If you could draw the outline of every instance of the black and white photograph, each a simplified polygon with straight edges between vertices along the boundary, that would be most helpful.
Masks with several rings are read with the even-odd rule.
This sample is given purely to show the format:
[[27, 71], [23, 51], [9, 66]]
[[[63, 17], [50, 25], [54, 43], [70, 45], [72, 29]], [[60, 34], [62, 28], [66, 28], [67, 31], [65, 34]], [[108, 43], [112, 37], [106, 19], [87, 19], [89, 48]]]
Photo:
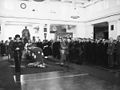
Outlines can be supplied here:
[[120, 0], [0, 0], [0, 90], [120, 90]]

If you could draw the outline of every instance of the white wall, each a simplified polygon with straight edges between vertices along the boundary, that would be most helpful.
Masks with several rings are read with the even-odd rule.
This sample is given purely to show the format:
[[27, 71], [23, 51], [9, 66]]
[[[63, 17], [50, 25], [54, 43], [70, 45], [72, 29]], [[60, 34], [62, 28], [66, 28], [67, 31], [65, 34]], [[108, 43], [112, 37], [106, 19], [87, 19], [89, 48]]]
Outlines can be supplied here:
[[120, 18], [117, 22], [117, 36], [120, 35]]
[[[44, 34], [43, 30], [44, 31], [43, 29], [45, 24], [46, 24], [48, 25], [47, 28], [47, 39], [50, 40], [55, 38], [55, 35], [50, 33], [50, 27], [49, 25], [52, 24], [60, 24], [71, 25], [75, 25], [79, 23], [75, 22], [71, 22], [57, 21], [44, 20], [30, 19], [24, 19], [20, 18], [22, 19], [16, 18], [0, 18], [2, 21], [1, 23], [2, 29], [0, 36], [1, 37], [0, 40], [5, 40], [9, 38], [7, 37], [13, 36], [18, 33], [21, 34], [21, 30], [23, 30], [25, 26], [29, 26], [28, 27], [30, 30], [32, 34], [31, 33], [31, 37], [34, 36], [39, 37], [42, 41], [44, 38]], [[35, 33], [35, 30], [33, 28], [37, 26], [39, 26], [40, 30], [38, 33]], [[72, 30], [74, 34], [75, 34], [75, 30]], [[8, 30], [10, 34], [8, 35], [9, 34], [5, 32], [8, 32]], [[5, 27], [4, 25], [5, 23]]]
[[[37, 41], [38, 39], [38, 38], [42, 40], [44, 40], [44, 31], [43, 27], [44, 29], [44, 24], [32, 24], [34, 23], [30, 24], [25, 24], [15, 23], [17, 24], [13, 23], [9, 23], [9, 24], [2, 25], [2, 29], [0, 37], [0, 40], [8, 40], [9, 37], [15, 38], [13, 37], [17, 34], [20, 34], [18, 35], [22, 36], [22, 31], [25, 27], [26, 25], [27, 27], [28, 28], [30, 32], [31, 38], [31, 40], [33, 36], [35, 36]], [[45, 39], [49, 40], [54, 39], [54, 34], [50, 34], [49, 31], [50, 33], [49, 27], [48, 25], [47, 30], [47, 38]], [[37, 27], [39, 26], [39, 31], [37, 32], [35, 31], [37, 30], [33, 28]]]
[[85, 38], [85, 23], [81, 23], [77, 24], [75, 36], [81, 38]]
[[93, 39], [93, 34], [94, 36], [93, 31], [93, 25], [89, 24], [86, 24], [85, 27], [85, 38], [89, 38]]
[[4, 32], [5, 24], [3, 23], [1, 23], [1, 29], [0, 36], [0, 40], [4, 40], [5, 34], [4, 36], [5, 33]]
[[[15, 24], [17, 25], [13, 24], [5, 24], [5, 26], [3, 30], [5, 31], [2, 31], [2, 34], [4, 34], [4, 37], [0, 38], [2, 40], [8, 40], [9, 36], [10, 37], [14, 38], [15, 35], [18, 34], [21, 36], [22, 36], [22, 31], [25, 27], [25, 25], [20, 24], [22, 25], [18, 24], [19, 25]], [[27, 26], [30, 32], [31, 34], [31, 26]]]
[[86, 7], [86, 21], [90, 21], [105, 17], [116, 14], [120, 13], [120, 0], [99, 0], [99, 2], [98, 3], [94, 3], [93, 5]]
[[[119, 36], [120, 32], [120, 25], [119, 21], [120, 17], [120, 0], [99, 0], [99, 2], [87, 7], [86, 8], [86, 26], [87, 24], [86, 29], [86, 37], [92, 37], [91, 34], [92, 36], [93, 27], [92, 29], [91, 25], [104, 22], [109, 22], [109, 37], [113, 37], [115, 40], [118, 34]], [[116, 30], [111, 31], [110, 28], [111, 25], [114, 25], [114, 29]], [[87, 25], [88, 24], [90, 25]]]

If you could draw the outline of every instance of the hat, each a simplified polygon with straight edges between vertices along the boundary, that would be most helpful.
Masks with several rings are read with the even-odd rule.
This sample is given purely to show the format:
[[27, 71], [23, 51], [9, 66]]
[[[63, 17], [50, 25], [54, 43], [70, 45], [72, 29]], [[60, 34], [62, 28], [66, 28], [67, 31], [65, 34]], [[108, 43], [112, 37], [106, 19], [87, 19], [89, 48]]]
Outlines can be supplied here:
[[9, 39], [12, 39], [12, 37], [9, 37]]
[[18, 34], [16, 34], [15, 37], [15, 39], [19, 37], [20, 39], [20, 35]]

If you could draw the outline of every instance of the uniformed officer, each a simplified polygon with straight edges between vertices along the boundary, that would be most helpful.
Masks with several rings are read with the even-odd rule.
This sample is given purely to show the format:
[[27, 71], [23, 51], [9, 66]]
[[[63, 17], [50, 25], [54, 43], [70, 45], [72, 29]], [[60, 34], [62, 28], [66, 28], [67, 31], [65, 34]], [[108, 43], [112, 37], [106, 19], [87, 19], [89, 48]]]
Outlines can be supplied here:
[[108, 47], [107, 48], [108, 60], [109, 67], [113, 67], [114, 65], [114, 58], [115, 46], [115, 42], [114, 44], [113, 39], [112, 36], [109, 40]]
[[20, 35], [16, 34], [18, 35], [15, 35], [15, 40], [14, 40], [12, 48], [14, 56], [15, 67], [15, 71], [16, 73], [20, 73], [21, 72], [20, 68], [22, 55], [22, 52], [24, 48], [24, 45], [20, 39]]
[[115, 49], [116, 55], [116, 65], [119, 66], [120, 64], [120, 34], [117, 38], [117, 41]]

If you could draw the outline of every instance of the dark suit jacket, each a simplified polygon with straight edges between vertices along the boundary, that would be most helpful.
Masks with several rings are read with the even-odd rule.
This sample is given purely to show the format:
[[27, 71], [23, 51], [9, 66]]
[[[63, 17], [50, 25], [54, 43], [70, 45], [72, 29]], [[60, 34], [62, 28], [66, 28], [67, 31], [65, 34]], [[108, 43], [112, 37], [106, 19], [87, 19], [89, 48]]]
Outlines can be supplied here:
[[120, 42], [117, 42], [116, 45], [115, 49], [116, 55], [120, 55]]
[[107, 52], [108, 55], [113, 55], [115, 51], [115, 43], [108, 43]]

